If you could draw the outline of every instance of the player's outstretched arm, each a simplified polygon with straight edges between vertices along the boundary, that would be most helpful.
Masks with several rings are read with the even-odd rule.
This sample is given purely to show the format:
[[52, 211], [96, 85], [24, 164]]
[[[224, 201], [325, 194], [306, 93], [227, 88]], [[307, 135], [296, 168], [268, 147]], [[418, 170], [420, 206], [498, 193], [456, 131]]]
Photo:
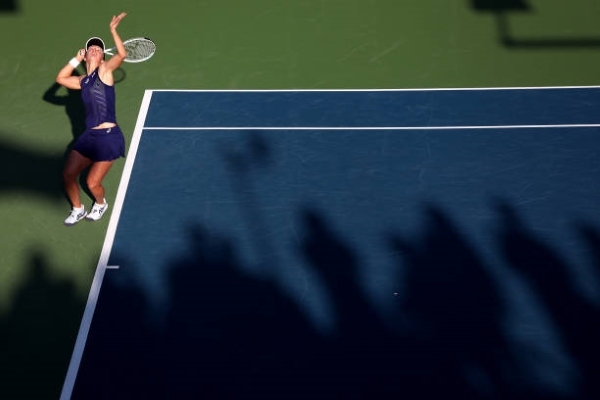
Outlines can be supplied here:
[[128, 14], [123, 12], [117, 16], [113, 16], [110, 25], [110, 30], [117, 50], [116, 54], [107, 61], [105, 66], [108, 71], [113, 71], [119, 68], [123, 62], [127, 55], [123, 42], [118, 33], [117, 28], [122, 19]]

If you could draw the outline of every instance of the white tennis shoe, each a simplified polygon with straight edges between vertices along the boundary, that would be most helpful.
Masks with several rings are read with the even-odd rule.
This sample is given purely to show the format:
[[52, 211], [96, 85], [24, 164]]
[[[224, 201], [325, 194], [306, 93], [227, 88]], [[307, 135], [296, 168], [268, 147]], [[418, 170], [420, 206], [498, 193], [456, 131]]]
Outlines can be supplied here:
[[94, 203], [94, 204], [89, 214], [87, 215], [86, 219], [92, 221], [97, 221], [102, 218], [103, 214], [104, 214], [108, 207], [108, 204], [104, 198], [104, 204], [100, 204]]
[[84, 206], [83, 205], [79, 208], [72, 208], [72, 209], [68, 217], [65, 219], [64, 224], [68, 226], [71, 226], [75, 224], [85, 217], [86, 217], [87, 213]]

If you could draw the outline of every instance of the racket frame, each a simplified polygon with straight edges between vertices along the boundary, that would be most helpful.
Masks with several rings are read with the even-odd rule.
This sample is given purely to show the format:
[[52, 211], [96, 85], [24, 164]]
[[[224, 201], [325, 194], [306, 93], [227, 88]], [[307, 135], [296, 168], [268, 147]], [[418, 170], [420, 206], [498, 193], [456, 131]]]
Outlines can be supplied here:
[[[154, 41], [147, 37], [136, 37], [134, 38], [130, 38], [124, 41], [123, 43], [126, 48], [129, 43], [138, 41], [142, 41], [151, 44], [152, 50], [148, 56], [138, 59], [133, 59], [128, 56], [124, 59], [125, 62], [132, 63], [137, 63], [141, 62], [146, 61], [152, 57], [156, 51], [156, 45]], [[112, 56], [116, 55], [115, 51], [117, 50], [116, 46], [105, 50], [105, 54]]]

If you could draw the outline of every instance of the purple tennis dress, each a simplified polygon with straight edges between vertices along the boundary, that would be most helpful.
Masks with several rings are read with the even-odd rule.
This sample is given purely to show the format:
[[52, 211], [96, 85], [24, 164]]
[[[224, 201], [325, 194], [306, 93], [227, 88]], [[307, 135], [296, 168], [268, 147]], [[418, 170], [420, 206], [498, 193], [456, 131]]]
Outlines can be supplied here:
[[116, 123], [115, 100], [115, 93], [114, 86], [109, 86], [102, 82], [98, 75], [98, 67], [91, 74], [82, 79], [81, 84], [82, 89], [81, 92], [82, 98], [86, 111], [86, 130], [77, 140], [72, 148], [93, 161], [110, 161], [125, 156], [125, 142], [123, 134], [118, 126], [101, 129], [91, 129], [105, 122]]

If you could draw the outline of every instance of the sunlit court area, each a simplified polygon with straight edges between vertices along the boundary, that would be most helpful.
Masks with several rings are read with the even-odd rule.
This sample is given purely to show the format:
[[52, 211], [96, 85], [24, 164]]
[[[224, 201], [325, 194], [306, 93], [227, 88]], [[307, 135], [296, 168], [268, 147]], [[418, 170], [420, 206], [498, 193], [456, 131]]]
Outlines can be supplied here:
[[[599, 399], [600, 337], [600, 87], [600, 3], [589, 0], [435, 0], [408, 2], [385, 0], [174, 2], [158, 5], [135, 0], [86, 5], [69, 0], [60, 6], [24, 0], [0, 0], [0, 166], [0, 398], [5, 399], [288, 399], [466, 398], [471, 399]], [[87, 123], [80, 92], [56, 84], [57, 73], [92, 36], [100, 36], [112, 47], [109, 21], [124, 10], [128, 13], [118, 28], [123, 40], [142, 37], [154, 40], [157, 53], [143, 62], [124, 62], [114, 73], [117, 119], [126, 140], [126, 156], [117, 160], [104, 181], [109, 208], [102, 220], [63, 225], [70, 208], [61, 180], [66, 157]], [[83, 172], [81, 179], [85, 207], [93, 205]], [[84, 62], [72, 74], [86, 75]]]

